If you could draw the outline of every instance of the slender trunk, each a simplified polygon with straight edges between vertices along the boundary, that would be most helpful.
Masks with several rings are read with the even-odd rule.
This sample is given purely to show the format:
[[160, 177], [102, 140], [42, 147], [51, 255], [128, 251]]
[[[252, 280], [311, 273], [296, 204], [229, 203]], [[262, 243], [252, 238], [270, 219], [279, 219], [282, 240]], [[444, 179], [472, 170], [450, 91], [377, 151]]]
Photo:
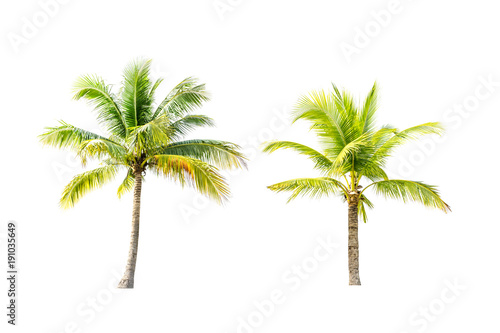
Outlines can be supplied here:
[[349, 204], [348, 217], [348, 254], [349, 276], [349, 285], [361, 285], [359, 274], [359, 254], [358, 231], [358, 202], [354, 202]]
[[118, 288], [134, 288], [134, 279], [137, 257], [139, 235], [140, 213], [141, 194], [142, 186], [142, 171], [134, 171], [135, 175], [134, 193], [133, 200], [132, 225], [131, 239], [130, 244], [129, 253], [127, 263], [124, 275], [118, 285]]

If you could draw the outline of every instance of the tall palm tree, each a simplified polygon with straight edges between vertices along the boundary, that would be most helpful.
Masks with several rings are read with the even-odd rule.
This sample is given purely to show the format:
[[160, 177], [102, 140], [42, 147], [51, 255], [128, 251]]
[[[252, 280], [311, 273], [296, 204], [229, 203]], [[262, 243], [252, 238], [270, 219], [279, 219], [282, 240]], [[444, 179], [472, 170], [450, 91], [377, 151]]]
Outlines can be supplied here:
[[119, 197], [133, 189], [132, 227], [129, 255], [124, 275], [119, 284], [119, 288], [133, 288], [138, 248], [141, 195], [142, 184], [146, 171], [178, 182], [183, 186], [187, 184], [219, 203], [226, 201], [230, 192], [227, 183], [216, 168], [238, 168], [246, 165], [245, 158], [239, 151], [240, 147], [233, 143], [216, 140], [182, 140], [187, 133], [199, 126], [214, 126], [213, 120], [207, 116], [190, 114], [209, 99], [205, 86], [192, 77], [187, 78], [174, 87], [156, 107], [154, 103], [155, 92], [162, 80], [150, 81], [150, 60], [136, 60], [127, 65], [123, 73], [123, 83], [119, 93], [115, 94], [100, 76], [90, 75], [79, 77], [74, 86], [74, 100], [85, 99], [95, 108], [98, 120], [109, 135], [101, 136], [61, 121], [57, 127], [48, 127], [39, 138], [43, 144], [59, 148], [65, 148], [75, 151], [85, 166], [89, 159], [101, 160], [101, 166], [77, 175], [64, 189], [60, 203], [63, 208], [73, 207], [85, 194], [113, 180], [121, 170], [125, 173], [124, 178], [117, 192]]
[[[426, 123], [400, 131], [390, 126], [375, 127], [375, 118], [377, 107], [377, 86], [375, 83], [362, 104], [358, 106], [347, 91], [341, 91], [333, 84], [333, 92], [317, 91], [299, 99], [293, 114], [293, 122], [303, 119], [312, 123], [310, 128], [318, 136], [321, 152], [302, 144], [286, 141], [275, 141], [265, 144], [264, 151], [270, 153], [280, 149], [292, 149], [309, 158], [315, 163], [314, 168], [323, 175], [318, 178], [299, 178], [278, 183], [267, 187], [275, 192], [290, 191], [289, 201], [299, 196], [309, 195], [314, 198], [331, 195], [339, 195], [348, 205], [348, 260], [350, 285], [360, 285], [359, 269], [358, 216], [366, 222], [367, 218], [366, 208], [373, 208], [373, 205], [366, 195], [368, 189], [388, 198], [419, 202], [426, 206], [440, 209], [446, 212], [451, 209], [440, 197], [436, 187], [422, 182], [396, 179], [389, 179], [384, 169], [387, 160], [398, 146], [427, 134], [440, 134], [444, 131], [439, 123]], [[362, 181], [368, 183], [363, 190]]]

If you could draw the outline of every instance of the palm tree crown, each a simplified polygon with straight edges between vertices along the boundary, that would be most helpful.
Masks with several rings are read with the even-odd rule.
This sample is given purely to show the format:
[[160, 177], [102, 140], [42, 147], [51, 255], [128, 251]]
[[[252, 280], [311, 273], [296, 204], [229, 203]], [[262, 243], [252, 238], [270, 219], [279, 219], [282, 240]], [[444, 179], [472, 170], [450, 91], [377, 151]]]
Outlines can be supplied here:
[[[340, 195], [348, 204], [348, 227], [349, 285], [360, 285], [359, 264], [358, 217], [362, 217], [365, 223], [367, 219], [366, 208], [373, 208], [373, 205], [364, 192], [371, 187], [376, 193], [391, 198], [419, 202], [426, 206], [440, 209], [446, 212], [451, 209], [440, 197], [436, 187], [419, 181], [389, 179], [384, 169], [387, 160], [398, 146], [427, 134], [441, 134], [443, 129], [439, 123], [426, 123], [400, 131], [390, 126], [375, 127], [375, 118], [377, 107], [377, 87], [375, 83], [362, 105], [357, 106], [351, 95], [345, 91], [341, 91], [333, 84], [333, 92], [318, 91], [303, 97], [298, 101], [294, 114], [293, 122], [303, 119], [311, 123], [310, 129], [318, 135], [321, 152], [302, 144], [286, 141], [276, 141], [267, 143], [263, 150], [270, 153], [280, 149], [292, 149], [312, 160], [316, 169], [323, 175], [318, 178], [300, 178], [281, 182], [267, 187], [275, 192], [290, 191], [289, 201], [299, 196], [320, 197], [330, 195]], [[367, 186], [363, 190], [362, 181], [367, 182]]]
[[[366, 207], [373, 208], [372, 204], [367, 198], [364, 191], [372, 186], [376, 193], [390, 198], [420, 202], [426, 206], [449, 211], [449, 206], [440, 198], [435, 186], [425, 184], [419, 181], [397, 180], [389, 179], [384, 169], [387, 160], [398, 146], [427, 134], [441, 134], [444, 130], [438, 122], [432, 122], [411, 127], [401, 131], [391, 126], [376, 128], [375, 119], [377, 108], [377, 86], [375, 83], [361, 106], [356, 105], [351, 95], [345, 91], [341, 91], [333, 84], [333, 92], [317, 91], [300, 99], [294, 111], [293, 122], [304, 119], [311, 122], [311, 129], [318, 136], [321, 152], [302, 144], [286, 141], [274, 141], [266, 144], [263, 151], [271, 153], [279, 149], [292, 149], [309, 158], [315, 163], [314, 168], [320, 172], [323, 177], [315, 178], [300, 178], [282, 182], [268, 187], [275, 192], [288, 191], [292, 192], [289, 201], [299, 196], [319, 197], [337, 193], [350, 202], [356, 200], [359, 204], [359, 215], [366, 221]], [[362, 190], [361, 181], [364, 177], [369, 184]]]
[[101, 136], [61, 121], [58, 126], [46, 128], [46, 132], [40, 136], [42, 143], [59, 148], [67, 148], [75, 151], [85, 166], [89, 159], [98, 159], [103, 163], [100, 167], [77, 175], [65, 188], [60, 202], [62, 207], [67, 208], [71, 207], [90, 191], [114, 179], [120, 171], [124, 171], [124, 179], [117, 192], [120, 197], [134, 187], [134, 178], [143, 176], [147, 170], [178, 182], [182, 185], [187, 184], [218, 202], [228, 199], [229, 190], [225, 181], [216, 167], [229, 168], [245, 166], [245, 160], [237, 145], [228, 142], [216, 140], [181, 140], [185, 135], [193, 129], [200, 126], [214, 126], [213, 120], [207, 116], [190, 114], [210, 98], [203, 84], [199, 84], [195, 78], [189, 77], [175, 86], [159, 104], [155, 106], [155, 91], [164, 79], [159, 79], [154, 82], [150, 79], [150, 60], [135, 60], [124, 69], [122, 87], [118, 95], [112, 92], [111, 86], [106, 84], [103, 79], [95, 75], [81, 76], [74, 85], [74, 99], [86, 99], [95, 109], [99, 122], [110, 135]]
[[124, 275], [118, 286], [120, 288], [133, 288], [138, 249], [142, 182], [147, 170], [178, 182], [183, 186], [187, 184], [193, 186], [196, 190], [220, 203], [228, 198], [230, 189], [216, 167], [227, 168], [246, 166], [245, 158], [239, 151], [239, 146], [229, 142], [214, 140], [184, 140], [185, 135], [194, 128], [201, 126], [213, 126], [213, 120], [207, 116], [190, 114], [209, 98], [204, 84], [199, 84], [196, 79], [190, 77], [180, 82], [156, 107], [154, 102], [155, 92], [162, 80], [151, 81], [149, 76], [151, 61], [138, 60], [129, 64], [124, 70], [122, 87], [118, 95], [113, 94], [110, 86], [104, 83], [103, 79], [95, 75], [83, 76], [74, 85], [75, 99], [86, 99], [94, 107], [100, 122], [109, 135], [101, 136], [60, 121], [59, 126], [47, 128], [40, 138], [42, 143], [59, 148], [66, 148], [74, 150], [85, 165], [89, 159], [101, 160], [101, 166], [78, 175], [65, 187], [60, 203], [63, 208], [72, 207], [88, 192], [103, 185], [116, 177], [119, 171], [124, 171], [125, 177], [118, 189], [118, 197], [133, 189], [132, 228], [128, 259]]

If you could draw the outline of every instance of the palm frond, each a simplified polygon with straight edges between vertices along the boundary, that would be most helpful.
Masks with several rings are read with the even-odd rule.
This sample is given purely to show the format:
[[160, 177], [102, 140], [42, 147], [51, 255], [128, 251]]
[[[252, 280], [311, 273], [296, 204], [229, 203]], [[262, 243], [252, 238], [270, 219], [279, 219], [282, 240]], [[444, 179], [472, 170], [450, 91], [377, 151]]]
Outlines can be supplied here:
[[152, 117], [154, 119], [162, 114], [168, 115], [171, 120], [178, 120], [188, 113], [194, 110], [202, 105], [202, 103], [209, 100], [209, 95], [205, 88], [205, 84], [200, 84], [196, 78], [192, 77], [188, 77], [177, 85], [164, 99], [157, 108]]
[[271, 153], [279, 149], [291, 149], [296, 151], [301, 154], [306, 156], [312, 160], [315, 164], [315, 168], [324, 172], [326, 172], [331, 169], [332, 165], [332, 161], [322, 154], [314, 149], [304, 145], [298, 143], [287, 141], [272, 141], [264, 145], [263, 151], [267, 153]]
[[351, 167], [353, 158], [360, 149], [368, 144], [370, 139], [369, 133], [366, 133], [353, 140], [343, 147], [336, 157], [332, 164], [332, 175], [339, 176], [343, 173], [346, 168], [348, 169]]
[[216, 168], [209, 164], [196, 159], [184, 156], [172, 155], [155, 155], [151, 160], [151, 167], [157, 174], [178, 182], [183, 186], [187, 184], [195, 189], [202, 194], [220, 203], [224, 202], [228, 199], [230, 192], [227, 184]]
[[156, 90], [159, 86], [164, 80], [163, 78], [158, 78], [152, 86], [149, 93], [149, 98], [148, 96], [149, 101], [154, 102], [155, 98], [154, 97]]
[[444, 130], [441, 124], [437, 122], [431, 122], [411, 127], [405, 130], [398, 132], [395, 128], [389, 127], [382, 128], [373, 135], [373, 141], [366, 159], [360, 160], [358, 165], [359, 173], [363, 175], [368, 175], [372, 170], [384, 167], [387, 159], [396, 148], [412, 140], [416, 140], [421, 136], [431, 134], [436, 134], [441, 135]]
[[111, 90], [111, 86], [105, 84], [104, 80], [98, 76], [94, 75], [85, 75], [87, 76], [82, 76], [75, 82], [73, 87], [74, 95], [73, 99], [78, 100], [82, 98], [86, 99], [94, 108], [98, 114], [98, 121], [109, 131], [114, 134], [123, 138], [127, 136], [127, 127], [121, 110], [118, 105], [118, 102]]
[[357, 109], [357, 107], [351, 94], [344, 90], [341, 92], [334, 83], [332, 84], [334, 92], [331, 94], [333, 102], [335, 105], [334, 112], [335, 118], [341, 129], [345, 139], [346, 144], [351, 142], [358, 138], [362, 133], [359, 128], [359, 115]]
[[161, 146], [167, 144], [171, 141], [169, 133], [170, 131], [168, 127], [170, 123], [169, 119], [164, 115], [153, 120], [143, 125], [131, 128], [131, 132], [128, 138], [128, 142], [130, 146], [134, 147], [138, 151], [150, 150], [156, 147]]
[[368, 218], [365, 206], [361, 201], [358, 205], [358, 217], [360, 217], [362, 218], [364, 223], [366, 223], [368, 219]]
[[106, 158], [111, 158], [117, 162], [122, 161], [127, 153], [127, 149], [121, 145], [109, 139], [105, 138], [99, 139], [92, 139], [85, 141], [79, 146], [78, 155], [81, 159], [84, 166], [89, 158], [93, 158], [98, 160]]
[[203, 126], [211, 127], [215, 126], [213, 119], [207, 116], [203, 115], [188, 115], [174, 122], [169, 125], [169, 134], [172, 140], [178, 139], [183, 137], [191, 131], [197, 127], [205, 127]]
[[365, 204], [368, 208], [373, 209], [374, 207], [374, 205], [363, 193], [360, 197], [360, 201]]
[[114, 179], [118, 171], [118, 167], [113, 165], [107, 165], [80, 174], [74, 177], [66, 187], [64, 188], [60, 204], [62, 208], [71, 208], [85, 195], [89, 192], [104, 185]]
[[378, 98], [378, 89], [376, 81], [372, 87], [371, 91], [367, 96], [364, 102], [360, 117], [360, 127], [363, 133], [369, 132], [374, 130], [375, 124], [375, 116], [378, 105], [377, 106]]
[[129, 168], [127, 174], [125, 178], [118, 188], [117, 193], [118, 197], [120, 198], [125, 194], [132, 190], [134, 186], [135, 181], [135, 177], [132, 171], [133, 170]]
[[[375, 152], [370, 160], [372, 161], [379, 162], [389, 156], [392, 151], [397, 147], [412, 140], [415, 140], [424, 135], [435, 134], [441, 135], [444, 130], [443, 126], [438, 122], [430, 122], [415, 126], [414, 126], [402, 131], [396, 133], [390, 138], [383, 143]], [[389, 132], [393, 129], [387, 129]]]
[[362, 176], [365, 176], [372, 181], [384, 180], [388, 180], [388, 177], [386, 173], [383, 168], [378, 165], [374, 163], [366, 163], [361, 171], [358, 172], [358, 179], [361, 179]]
[[241, 152], [237, 151], [242, 148], [235, 144], [228, 142], [216, 140], [197, 140], [189, 140], [172, 143], [164, 147], [159, 154], [164, 155], [177, 155], [190, 157], [223, 168], [237, 168], [246, 167], [246, 159]]
[[366, 187], [363, 191], [373, 186], [376, 193], [384, 196], [387, 198], [400, 199], [404, 202], [412, 201], [420, 203], [427, 207], [437, 208], [446, 212], [451, 211], [450, 207], [440, 197], [436, 187], [431, 185], [428, 185], [418, 181], [398, 180], [384, 180], [382, 181], [374, 182]]
[[81, 144], [86, 141], [91, 140], [95, 140], [106, 139], [106, 138], [89, 131], [82, 129], [66, 123], [63, 121], [58, 122], [61, 125], [54, 127], [46, 127], [45, 129], [46, 131], [39, 136], [40, 142], [45, 145], [51, 146], [57, 148], [67, 148], [76, 152], [78, 152]]
[[341, 127], [338, 117], [338, 112], [335, 112], [335, 104], [331, 95], [326, 93], [325, 91], [314, 91], [308, 95], [301, 97], [297, 103], [293, 112], [293, 122], [303, 119], [311, 122], [311, 128], [320, 138], [330, 142], [336, 147], [342, 147], [346, 145], [347, 141]]
[[153, 86], [149, 78], [151, 60], [145, 60], [139, 59], [133, 61], [126, 66], [124, 70], [123, 77], [122, 106], [122, 110], [127, 128], [132, 128], [143, 125], [150, 121], [152, 112], [152, 104], [153, 100], [150, 100], [150, 92]]
[[366, 223], [368, 219], [366, 208], [368, 208], [373, 209], [374, 205], [372, 203], [365, 195], [361, 195], [360, 198], [360, 200], [358, 204], [358, 216], [360, 216], [363, 220], [364, 223]]
[[341, 192], [347, 194], [347, 190], [343, 184], [337, 180], [325, 177], [318, 178], [302, 178], [290, 180], [268, 186], [269, 189], [275, 192], [292, 192], [291, 196], [289, 197], [288, 202], [300, 196], [308, 196], [312, 198], [319, 198]]

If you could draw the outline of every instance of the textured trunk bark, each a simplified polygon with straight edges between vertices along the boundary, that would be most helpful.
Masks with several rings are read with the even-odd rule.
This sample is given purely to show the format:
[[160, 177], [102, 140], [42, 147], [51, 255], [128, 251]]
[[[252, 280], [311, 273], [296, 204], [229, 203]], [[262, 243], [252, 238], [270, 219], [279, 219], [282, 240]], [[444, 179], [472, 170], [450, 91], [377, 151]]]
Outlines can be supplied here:
[[118, 285], [118, 288], [134, 288], [134, 279], [137, 257], [139, 235], [140, 213], [141, 196], [142, 184], [142, 171], [136, 171], [135, 174], [134, 195], [133, 200], [132, 225], [132, 229], [129, 252], [127, 263], [124, 275]]
[[349, 285], [361, 285], [359, 274], [359, 254], [358, 231], [358, 206], [357, 202], [349, 204], [348, 217], [348, 254], [349, 276]]

